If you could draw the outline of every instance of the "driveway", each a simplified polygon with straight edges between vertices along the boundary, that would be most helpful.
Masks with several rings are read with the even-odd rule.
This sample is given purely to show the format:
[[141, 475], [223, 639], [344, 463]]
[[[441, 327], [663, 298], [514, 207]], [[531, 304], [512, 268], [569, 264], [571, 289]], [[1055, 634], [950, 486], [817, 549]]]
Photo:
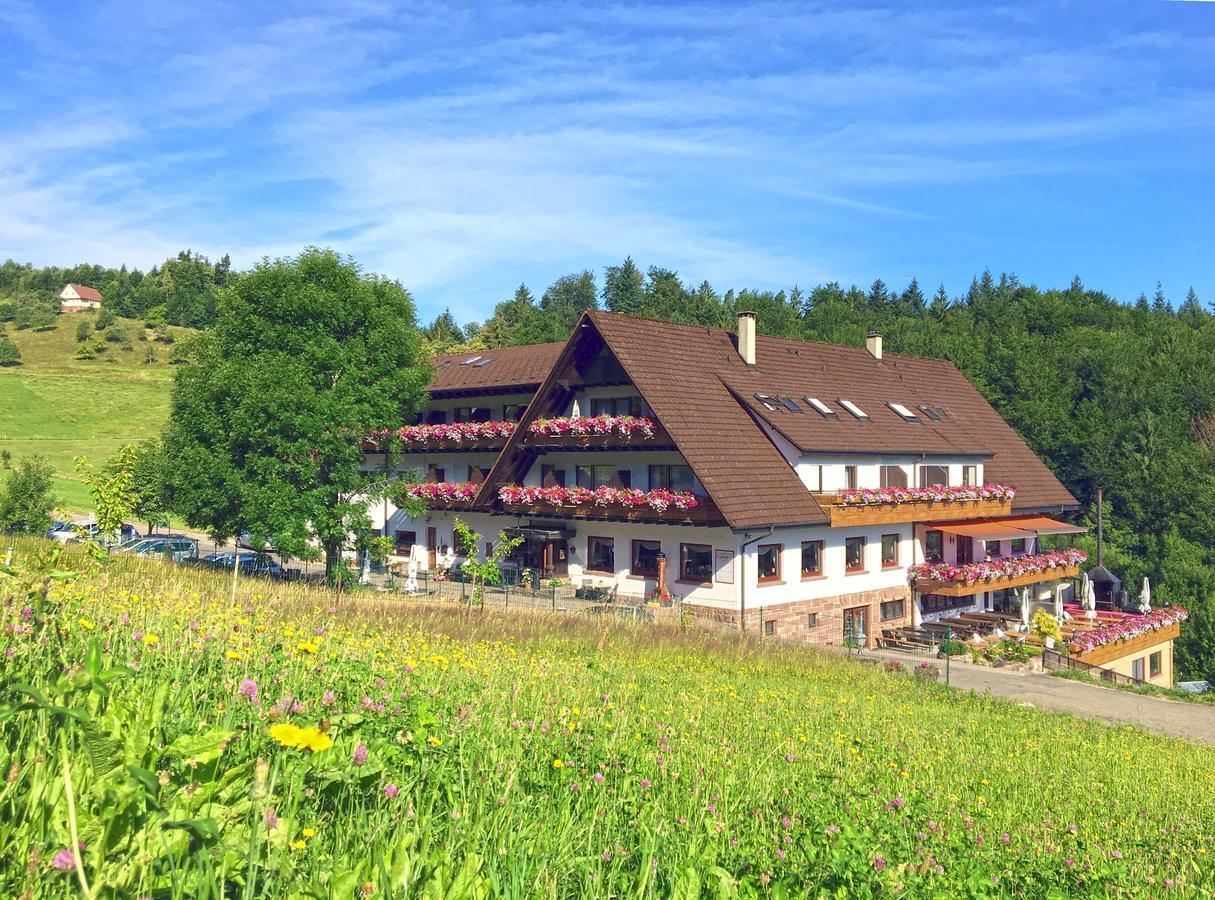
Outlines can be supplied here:
[[955, 688], [990, 694], [1043, 709], [1058, 711], [1117, 724], [1128, 724], [1167, 736], [1215, 745], [1215, 705], [1167, 700], [1036, 673], [1014, 672], [962, 663], [951, 666], [950, 684]]

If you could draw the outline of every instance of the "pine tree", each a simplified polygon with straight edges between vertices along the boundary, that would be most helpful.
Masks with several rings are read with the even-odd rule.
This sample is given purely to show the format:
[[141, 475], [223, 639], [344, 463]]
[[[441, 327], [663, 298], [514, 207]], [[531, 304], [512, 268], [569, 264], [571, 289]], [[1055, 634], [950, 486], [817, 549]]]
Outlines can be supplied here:
[[917, 279], [914, 276], [906, 289], [899, 298], [901, 305], [907, 313], [915, 314], [924, 310], [925, 306], [925, 299], [919, 287]]
[[880, 309], [886, 305], [888, 298], [886, 286], [882, 280], [879, 278], [874, 280], [871, 286], [867, 297], [867, 301], [870, 307], [875, 310]]
[[1194, 288], [1191, 286], [1178, 312], [1179, 319], [1194, 328], [1200, 327], [1207, 315]]
[[639, 314], [645, 302], [645, 278], [630, 256], [619, 266], [613, 266], [605, 268], [605, 280], [602, 293], [605, 309], [615, 312]]
[[1135, 302], [1135, 307], [1136, 311], [1145, 313], [1150, 312], [1149, 302], [1146, 294], [1141, 292]]
[[597, 289], [593, 275], [588, 269], [579, 273], [562, 276], [545, 291], [538, 305], [547, 334], [545, 340], [563, 340], [567, 338], [584, 310], [598, 308]]
[[1152, 314], [1159, 316], [1165, 316], [1171, 314], [1172, 311], [1163, 291], [1161, 282], [1157, 282], [1152, 305]]

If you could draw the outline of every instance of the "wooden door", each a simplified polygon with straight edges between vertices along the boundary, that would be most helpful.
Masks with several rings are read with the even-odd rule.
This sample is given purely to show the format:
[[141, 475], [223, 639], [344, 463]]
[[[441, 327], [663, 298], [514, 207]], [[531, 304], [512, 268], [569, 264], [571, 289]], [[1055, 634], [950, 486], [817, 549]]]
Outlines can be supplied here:
[[432, 570], [437, 566], [437, 528], [433, 527], [427, 527], [427, 542], [428, 568]]

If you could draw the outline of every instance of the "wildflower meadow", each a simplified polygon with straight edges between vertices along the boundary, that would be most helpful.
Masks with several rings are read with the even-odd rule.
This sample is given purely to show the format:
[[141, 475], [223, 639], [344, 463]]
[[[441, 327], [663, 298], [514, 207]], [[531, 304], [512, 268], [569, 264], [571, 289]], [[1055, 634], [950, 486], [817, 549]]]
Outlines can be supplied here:
[[928, 679], [724, 632], [464, 608], [371, 594], [336, 597], [322, 588], [243, 581], [233, 603], [226, 578], [152, 561], [115, 560], [96, 570], [81, 559], [54, 559], [31, 544], [2, 575], [5, 620], [0, 706], [0, 897], [802, 897], [1086, 897], [1209, 896], [1215, 889], [1215, 750], [953, 691]]

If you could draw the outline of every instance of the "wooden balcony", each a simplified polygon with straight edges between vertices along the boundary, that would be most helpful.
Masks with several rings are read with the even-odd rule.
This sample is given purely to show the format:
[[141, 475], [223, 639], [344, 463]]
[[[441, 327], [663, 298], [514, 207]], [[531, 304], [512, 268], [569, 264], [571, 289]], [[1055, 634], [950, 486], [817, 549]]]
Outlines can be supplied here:
[[619, 504], [597, 505], [592, 504], [566, 505], [557, 505], [546, 503], [507, 503], [499, 499], [497, 508], [503, 513], [521, 516], [550, 519], [554, 518], [593, 521], [607, 521], [706, 526], [723, 524], [724, 519], [714, 503], [708, 497], [700, 497], [698, 506], [687, 511], [671, 507], [664, 511], [658, 511], [649, 506], [636, 507]]
[[1152, 647], [1177, 638], [1180, 634], [1180, 622], [1148, 632], [1135, 638], [1104, 645], [1082, 653], [1070, 653], [1072, 657], [1090, 665], [1101, 666], [1122, 658], [1143, 652]]
[[[450, 452], [469, 452], [500, 451], [509, 439], [505, 436], [488, 436], [456, 441], [451, 439], [430, 439], [422, 441], [413, 441], [399, 446], [399, 454], [406, 455], [413, 453]], [[383, 449], [373, 446], [364, 445], [364, 453], [382, 453]]]
[[674, 449], [675, 445], [670, 435], [660, 423], [655, 422], [653, 426], [653, 437], [647, 437], [639, 433], [624, 435], [616, 433], [601, 435], [577, 435], [573, 434], [551, 435], [537, 435], [527, 432], [523, 438], [523, 446], [531, 449], [544, 451], [555, 450], [622, 450], [633, 451]]
[[1012, 511], [1012, 500], [964, 500], [910, 501], [894, 503], [842, 504], [836, 494], [814, 494], [815, 499], [828, 515], [832, 527], [875, 525], [915, 522], [938, 522], [1001, 517], [1010, 515]]
[[960, 582], [943, 582], [918, 579], [914, 582], [914, 590], [919, 593], [955, 597], [971, 596], [983, 592], [1021, 587], [1061, 579], [1079, 577], [1081, 568], [1077, 564], [1024, 575], [997, 577], [968, 584]]

